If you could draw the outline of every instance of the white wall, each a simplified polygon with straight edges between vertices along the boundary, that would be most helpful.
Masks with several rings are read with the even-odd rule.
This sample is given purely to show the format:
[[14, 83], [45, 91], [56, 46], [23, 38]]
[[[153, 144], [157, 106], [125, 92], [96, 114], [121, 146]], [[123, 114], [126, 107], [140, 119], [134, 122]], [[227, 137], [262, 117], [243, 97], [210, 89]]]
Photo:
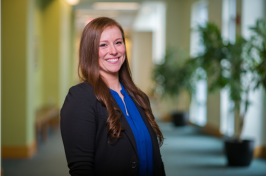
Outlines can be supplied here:
[[[194, 29], [197, 29], [198, 25], [205, 26], [208, 21], [208, 1], [197, 1], [191, 5], [191, 17], [190, 24], [192, 31], [191, 29], [190, 42], [190, 56], [195, 57], [199, 55], [197, 54], [204, 51], [204, 47], [198, 44], [202, 41], [201, 40], [199, 32]], [[207, 116], [207, 105], [206, 107], [207, 99], [207, 83], [206, 79], [197, 82], [196, 87], [196, 91], [194, 95], [192, 95], [192, 99], [191, 101], [189, 114], [189, 118], [191, 122], [198, 125], [203, 126], [206, 124]]]
[[[230, 43], [235, 43], [236, 33], [236, 22], [235, 22], [237, 11], [237, 5], [240, 6], [238, 5], [236, 0], [223, 0], [222, 3], [222, 31], [221, 29], [223, 39], [227, 42], [228, 41], [232, 42]], [[221, 131], [224, 135], [231, 136], [234, 134], [234, 113], [233, 109], [234, 107], [234, 103], [230, 98], [230, 89], [227, 87], [221, 90], [220, 95], [221, 104], [220, 105], [220, 114], [221, 120], [220, 118], [221, 125], [220, 127]]]
[[160, 63], [164, 57], [165, 51], [165, 12], [166, 14], [165, 4], [162, 2], [143, 2], [134, 21], [133, 25], [132, 44], [132, 59], [131, 57], [132, 75], [134, 80], [137, 86], [139, 86], [144, 92], [149, 93], [152, 87], [152, 79], [151, 81], [153, 63]]
[[[264, 91], [261, 86], [258, 90], [254, 91], [250, 91], [250, 92], [249, 96], [252, 103], [248, 110], [246, 117], [246, 119], [243, 130], [242, 137], [247, 138], [251, 138], [255, 139], [255, 145], [258, 146], [264, 145], [266, 144], [265, 133], [263, 133], [265, 125], [265, 110], [264, 112], [265, 104], [265, 91]], [[265, 18], [265, 0], [243, 0], [242, 3], [242, 20], [241, 25], [243, 38], [244, 37], [247, 39], [252, 35], [251, 30], [250, 32], [249, 27], [254, 25], [257, 19], [262, 18], [266, 19]]]
[[151, 32], [153, 33], [152, 38], [152, 59], [154, 63], [160, 63], [164, 56], [165, 52], [165, 18], [166, 8], [164, 3], [162, 2], [145, 2], [143, 3], [142, 3], [133, 25], [133, 29], [134, 31]]

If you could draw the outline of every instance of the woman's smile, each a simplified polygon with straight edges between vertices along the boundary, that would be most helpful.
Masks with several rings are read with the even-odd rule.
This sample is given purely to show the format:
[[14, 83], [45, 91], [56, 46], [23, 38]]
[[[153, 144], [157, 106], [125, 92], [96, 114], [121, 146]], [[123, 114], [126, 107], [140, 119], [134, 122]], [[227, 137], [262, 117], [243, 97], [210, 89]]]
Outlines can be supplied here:
[[113, 57], [115, 58], [111, 58], [105, 59], [106, 61], [112, 64], [114, 64], [118, 63], [118, 61], [120, 57]]

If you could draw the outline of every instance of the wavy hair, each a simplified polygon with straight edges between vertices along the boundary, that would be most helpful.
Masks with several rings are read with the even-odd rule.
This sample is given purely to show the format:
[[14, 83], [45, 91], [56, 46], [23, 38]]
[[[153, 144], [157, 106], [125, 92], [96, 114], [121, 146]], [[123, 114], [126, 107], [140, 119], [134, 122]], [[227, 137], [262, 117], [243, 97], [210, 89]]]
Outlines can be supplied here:
[[[121, 138], [121, 132], [123, 129], [119, 119], [122, 113], [120, 109], [114, 106], [114, 100], [110, 97], [112, 97], [108, 87], [104, 80], [101, 76], [99, 70], [100, 70], [99, 61], [99, 48], [100, 38], [102, 33], [105, 28], [115, 26], [119, 28], [121, 32], [123, 41], [125, 43], [124, 31], [118, 22], [110, 18], [104, 17], [100, 17], [94, 19], [86, 25], [82, 33], [79, 50], [79, 63], [78, 67], [79, 71], [79, 76], [82, 81], [90, 83], [94, 89], [95, 95], [98, 101], [106, 107], [108, 112], [109, 116], [106, 123], [108, 128], [108, 134], [111, 139], [115, 139], [115, 141], [119, 138]], [[148, 100], [145, 95], [134, 83], [131, 76], [131, 72], [129, 66], [127, 55], [126, 54], [125, 60], [121, 67], [119, 71], [119, 80], [122, 84], [128, 93], [137, 103], [144, 111], [149, 123], [157, 135], [157, 137], [159, 140], [160, 147], [163, 143], [164, 138], [157, 124], [154, 119], [154, 116], [151, 110]]]

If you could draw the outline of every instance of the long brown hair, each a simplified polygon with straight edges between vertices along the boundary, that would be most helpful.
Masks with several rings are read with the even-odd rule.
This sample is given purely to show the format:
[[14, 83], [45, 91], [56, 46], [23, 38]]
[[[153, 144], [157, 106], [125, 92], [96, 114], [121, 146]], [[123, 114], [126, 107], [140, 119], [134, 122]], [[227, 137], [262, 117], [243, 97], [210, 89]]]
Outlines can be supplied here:
[[[125, 42], [124, 32], [122, 28], [115, 20], [105, 17], [100, 17], [95, 19], [94, 19], [86, 25], [82, 33], [80, 44], [79, 53], [79, 76], [82, 80], [91, 84], [94, 89], [94, 92], [98, 101], [105, 106], [106, 106], [109, 116], [106, 123], [108, 127], [108, 135], [116, 140], [121, 137], [121, 132], [123, 129], [119, 119], [122, 113], [120, 109], [116, 107], [114, 107], [114, 103], [110, 92], [108, 87], [101, 76], [99, 70], [100, 70], [99, 61], [99, 44], [101, 35], [104, 29], [108, 27], [115, 26], [119, 28], [121, 32], [124, 44]], [[163, 136], [157, 124], [154, 119], [149, 103], [144, 93], [140, 91], [134, 83], [132, 79], [127, 56], [126, 54], [125, 60], [121, 67], [119, 71], [119, 81], [121, 82], [125, 89], [131, 97], [133, 99], [141, 106], [144, 111], [149, 123], [157, 135], [159, 141], [160, 147], [163, 143]], [[120, 115], [115, 112], [119, 111]]]

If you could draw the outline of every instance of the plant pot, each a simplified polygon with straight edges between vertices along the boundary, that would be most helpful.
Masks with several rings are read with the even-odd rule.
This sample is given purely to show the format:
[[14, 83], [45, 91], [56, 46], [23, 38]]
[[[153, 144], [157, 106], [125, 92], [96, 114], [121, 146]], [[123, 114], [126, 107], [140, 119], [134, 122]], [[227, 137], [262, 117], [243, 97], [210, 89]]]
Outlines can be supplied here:
[[175, 126], [185, 126], [187, 124], [188, 118], [188, 113], [186, 112], [173, 112], [172, 115], [172, 120]]
[[249, 166], [251, 162], [253, 157], [254, 147], [254, 140], [246, 140], [238, 141], [238, 140], [234, 138], [232, 139], [225, 139], [224, 143], [226, 158], [227, 156], [228, 166]]

